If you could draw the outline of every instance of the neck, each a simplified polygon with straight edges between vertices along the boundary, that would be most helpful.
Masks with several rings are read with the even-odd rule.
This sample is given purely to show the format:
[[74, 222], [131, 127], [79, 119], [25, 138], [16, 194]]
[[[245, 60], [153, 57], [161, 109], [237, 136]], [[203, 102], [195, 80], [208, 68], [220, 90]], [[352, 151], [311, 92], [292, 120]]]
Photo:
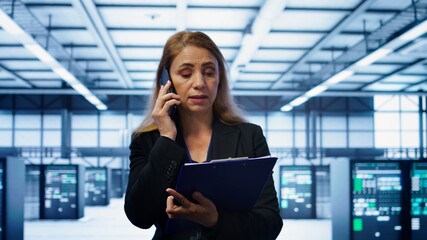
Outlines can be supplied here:
[[184, 136], [194, 135], [203, 134], [201, 133], [208, 131], [206, 130], [211, 131], [212, 127], [213, 115], [214, 114], [212, 112], [201, 114], [189, 114], [185, 113], [181, 114], [180, 115], [181, 122], [183, 127], [182, 126]]

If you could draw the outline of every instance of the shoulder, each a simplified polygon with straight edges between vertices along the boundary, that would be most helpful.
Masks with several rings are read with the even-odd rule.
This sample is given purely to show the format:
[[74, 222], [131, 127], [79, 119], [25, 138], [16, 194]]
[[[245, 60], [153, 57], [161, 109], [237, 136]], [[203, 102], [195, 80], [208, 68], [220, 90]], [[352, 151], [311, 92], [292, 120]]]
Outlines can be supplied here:
[[136, 134], [135, 133], [132, 135], [131, 142], [131, 146], [136, 145], [138, 145], [154, 144], [154, 142], [159, 138], [159, 134], [160, 135], [158, 130], [151, 130], [153, 131], [144, 132]]
[[258, 125], [252, 123], [246, 122], [244, 123], [242, 123], [235, 125], [239, 128], [243, 130], [250, 131], [262, 131], [261, 127]]
[[255, 135], [262, 134], [262, 128], [258, 125], [252, 123], [244, 122], [246, 123], [241, 123], [233, 126], [236, 126], [234, 127], [240, 130], [243, 135]]
[[252, 123], [244, 122], [245, 123], [233, 124], [235, 125], [230, 125], [223, 123], [221, 123], [219, 128], [220, 128], [222, 132], [240, 132], [241, 135], [246, 136], [263, 135], [263, 133], [262, 128], [258, 125]]

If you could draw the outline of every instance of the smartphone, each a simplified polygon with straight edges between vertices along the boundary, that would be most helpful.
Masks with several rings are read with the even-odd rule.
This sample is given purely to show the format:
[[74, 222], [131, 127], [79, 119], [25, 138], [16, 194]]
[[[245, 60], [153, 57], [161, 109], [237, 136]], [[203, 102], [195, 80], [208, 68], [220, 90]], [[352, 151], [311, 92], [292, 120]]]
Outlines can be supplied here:
[[[170, 78], [170, 77], [168, 72], [166, 68], [163, 68], [163, 70], [161, 76], [161, 85], [165, 86], [168, 80], [169, 82]], [[174, 114], [176, 107], [174, 104], [168, 111], [169, 116], [172, 117]], [[173, 86], [172, 84], [169, 89], [168, 88], [168, 93], [172, 93], [171, 92], [175, 93]], [[172, 81], [170, 82], [172, 83]]]

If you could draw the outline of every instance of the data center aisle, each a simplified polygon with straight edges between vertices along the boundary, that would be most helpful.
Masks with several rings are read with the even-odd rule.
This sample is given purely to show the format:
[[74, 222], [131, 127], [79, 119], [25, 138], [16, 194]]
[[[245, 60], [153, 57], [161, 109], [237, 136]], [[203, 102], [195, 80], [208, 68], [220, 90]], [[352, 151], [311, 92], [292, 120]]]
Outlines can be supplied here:
[[[147, 230], [142, 230], [135, 227], [127, 220], [123, 210], [123, 199], [111, 199], [110, 205], [106, 207], [85, 207], [85, 218], [78, 220], [60, 220], [58, 221], [48, 220], [26, 221], [24, 227], [24, 240], [120, 240], [124, 239], [129, 240], [150, 240], [154, 233], [154, 228]], [[282, 231], [277, 239], [284, 240], [331, 240], [331, 220], [285, 220]]]

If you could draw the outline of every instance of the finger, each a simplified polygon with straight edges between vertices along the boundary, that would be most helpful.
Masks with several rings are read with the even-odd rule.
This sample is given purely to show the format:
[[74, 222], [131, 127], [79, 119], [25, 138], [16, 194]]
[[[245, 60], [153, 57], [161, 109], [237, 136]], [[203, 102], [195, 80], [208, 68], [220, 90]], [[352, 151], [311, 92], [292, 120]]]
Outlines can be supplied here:
[[174, 197], [173, 196], [169, 196], [167, 197], [166, 208], [166, 214], [167, 214], [169, 218], [173, 218], [173, 209], [175, 205], [173, 201]]
[[203, 205], [208, 204], [209, 204], [212, 202], [201, 193], [196, 191], [197, 192], [193, 192], [192, 196], [194, 199], [195, 200], [199, 203]]
[[178, 95], [171, 93], [162, 96], [160, 96], [160, 94], [155, 103], [154, 110], [157, 111], [167, 111], [174, 105], [180, 105], [181, 101], [178, 99], [180, 98]]
[[165, 98], [164, 100], [164, 97], [167, 93], [167, 89], [169, 88], [165, 87], [168, 85], [166, 84], [165, 86], [161, 85], [159, 91], [158, 96], [156, 100], [156, 104], [155, 105], [159, 106], [163, 106], [163, 105], [166, 100]]
[[164, 84], [159, 85], [162, 87], [166, 87], [165, 86], [171, 85], [171, 81], [169, 79], [166, 83], [167, 84], [162, 85]]
[[170, 88], [172, 84], [170, 80], [168, 80], [168, 81], [165, 85], [161, 85], [160, 92], [158, 93], [161, 93], [163, 95], [167, 93]]
[[186, 198], [182, 195], [173, 189], [169, 188], [165, 190], [171, 195], [180, 203], [181, 203], [182, 207], [187, 208], [191, 207], [191, 202]]
[[164, 95], [160, 97], [159, 97], [163, 102], [167, 102], [171, 100], [178, 100], [180, 99], [179, 95], [177, 95], [173, 93], [168, 93]]
[[167, 199], [166, 208], [168, 209], [172, 209], [175, 205], [173, 199], [174, 201], [174, 197], [172, 196], [168, 196]]
[[172, 106], [176, 105], [180, 105], [181, 102], [179, 100], [171, 99], [173, 100], [166, 101], [163, 106], [163, 107], [167, 112]]
[[160, 89], [158, 96], [155, 102], [154, 109], [159, 109], [164, 105], [164, 101], [163, 98], [164, 94], [162, 94], [162, 89]]

